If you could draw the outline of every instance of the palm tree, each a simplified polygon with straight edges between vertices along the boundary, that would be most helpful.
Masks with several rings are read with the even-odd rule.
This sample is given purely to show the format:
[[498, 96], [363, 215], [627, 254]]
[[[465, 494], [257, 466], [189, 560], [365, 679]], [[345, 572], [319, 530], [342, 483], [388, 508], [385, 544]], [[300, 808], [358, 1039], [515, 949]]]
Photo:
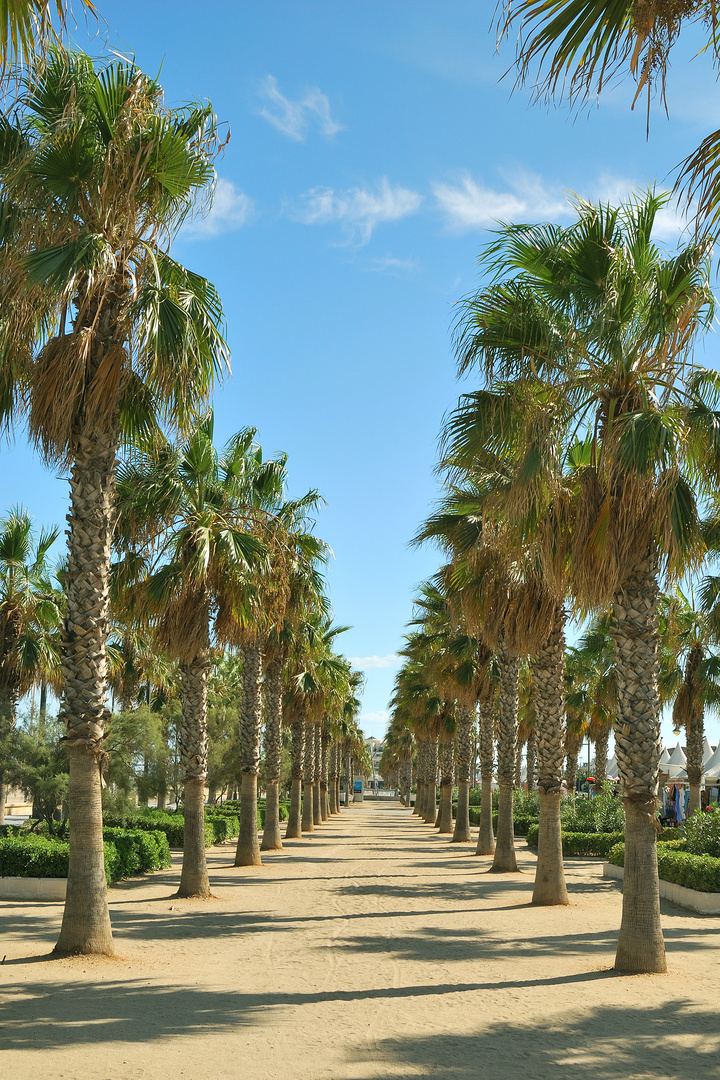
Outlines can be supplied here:
[[0, 261], [0, 355], [3, 415], [27, 410], [31, 436], [47, 459], [69, 467], [71, 491], [66, 580], [67, 603], [61, 715], [68, 729], [64, 744], [70, 759], [70, 831], [72, 839], [66, 903], [58, 952], [113, 952], [106, 896], [100, 794], [104, 736], [108, 591], [117, 451], [122, 435], [149, 429], [156, 413], [184, 425], [204, 401], [214, 378], [226, 366], [227, 350], [221, 334], [222, 309], [214, 288], [169, 258], [166, 244], [190, 211], [197, 193], [210, 191], [217, 138], [210, 106], [197, 104], [176, 111], [164, 108], [161, 87], [128, 61], [106, 62], [96, 69], [90, 57], [56, 48], [29, 73], [12, 119], [3, 119], [0, 189], [5, 206]]
[[6, 796], [5, 778], [12, 736], [15, 728], [18, 699], [31, 685], [59, 663], [56, 638], [62, 619], [62, 598], [52, 583], [48, 563], [48, 553], [60, 533], [60, 529], [41, 529], [39, 535], [35, 535], [31, 517], [20, 507], [13, 509], [0, 523], [0, 824], [4, 823]]
[[663, 673], [663, 690], [674, 689], [673, 718], [675, 727], [685, 727], [687, 771], [689, 790], [688, 814], [701, 808], [701, 789], [703, 780], [705, 735], [704, 716], [707, 708], [717, 709], [720, 699], [720, 659], [717, 654], [718, 632], [718, 578], [708, 575], [700, 584], [700, 605], [678, 587], [661, 601], [660, 627], [667, 658], [670, 662]]
[[[617, 0], [589, 4], [572, 0], [523, 0], [519, 3], [504, 0], [499, 25], [501, 35], [516, 30], [518, 83], [533, 79], [537, 97], [558, 97], [566, 94], [574, 104], [592, 100], [619, 77], [629, 72], [637, 84], [632, 106], [644, 89], [647, 95], [648, 117], [652, 91], [657, 86], [664, 101], [669, 56], [685, 22], [704, 22], [707, 28], [707, 51], [717, 57], [719, 20], [716, 0], [666, 0], [662, 4]], [[714, 131], [682, 162], [676, 187], [693, 210], [697, 226], [716, 235], [720, 224], [720, 131]]]
[[[217, 644], [233, 639], [246, 597], [244, 583], [267, 560], [267, 547], [258, 536], [266, 526], [267, 507], [275, 505], [284, 481], [284, 460], [265, 460], [254, 441], [255, 429], [245, 429], [230, 439], [220, 454], [213, 446], [213, 419], [211, 414], [178, 449], [158, 437], [151, 451], [136, 454], [121, 468], [118, 483], [119, 538], [154, 555], [154, 566], [138, 586], [139, 604], [153, 620], [155, 640], [179, 661], [182, 687], [182, 720], [178, 739], [184, 778], [185, 840], [179, 896], [210, 896], [204, 845], [204, 791], [207, 774], [207, 698], [214, 639]], [[259, 673], [244, 652], [242, 711], [248, 709], [248, 698], [259, 684]], [[256, 834], [256, 800], [253, 825]]]
[[[460, 370], [479, 364], [486, 378], [528, 386], [535, 398], [545, 395], [547, 420], [528, 449], [524, 506], [518, 498], [518, 518], [524, 515], [526, 535], [533, 536], [549, 582], [557, 577], [559, 561], [553, 537], [569, 536], [569, 584], [578, 604], [588, 610], [612, 606], [611, 631], [617, 655], [618, 712], [615, 737], [626, 810], [626, 863], [622, 922], [615, 965], [621, 971], [664, 971], [666, 964], [660, 923], [655, 822], [660, 749], [658, 679], [658, 575], [677, 576], [702, 550], [692, 476], [700, 490], [710, 491], [720, 473], [716, 373], [703, 371], [689, 360], [692, 345], [713, 314], [713, 298], [708, 285], [709, 253], [707, 245], [693, 243], [665, 256], [651, 241], [654, 219], [667, 198], [648, 193], [616, 209], [577, 202], [577, 222], [570, 226], [503, 226], [480, 260], [496, 282], [464, 303], [457, 338]], [[495, 415], [498, 453], [504, 453], [506, 434]]]
[[[56, 42], [66, 29], [68, 12], [66, 0], [15, 0], [3, 4], [0, 10], [0, 65], [3, 77], [7, 77], [17, 65], [31, 65], [37, 51], [44, 52], [51, 42]], [[97, 16], [97, 10], [92, 0], [79, 0], [88, 13]], [[53, 26], [53, 17], [56, 21], [58, 29]]]

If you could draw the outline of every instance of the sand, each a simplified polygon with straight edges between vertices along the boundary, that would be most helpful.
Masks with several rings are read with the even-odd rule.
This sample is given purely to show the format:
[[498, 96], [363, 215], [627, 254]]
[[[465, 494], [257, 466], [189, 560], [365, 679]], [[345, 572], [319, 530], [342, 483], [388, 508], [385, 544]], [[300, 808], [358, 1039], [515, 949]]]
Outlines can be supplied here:
[[172, 870], [114, 886], [109, 893], [119, 959], [47, 959], [59, 927], [61, 907], [53, 904], [0, 904], [3, 964], [0, 968], [0, 1075], [3, 1080], [112, 1080], [191, 1077], [201, 1080], [367, 1080], [414, 1077], [466, 1080], [561, 1077], [630, 1080], [720, 1077], [720, 920], [662, 903], [670, 972], [665, 976], [621, 976], [610, 972], [621, 905], [620, 884], [602, 879], [598, 860], [570, 859], [566, 867], [572, 906], [545, 910], [529, 907], [535, 858], [519, 841], [520, 875], [487, 875], [490, 859], [474, 856], [469, 845], [453, 845], [396, 804], [356, 804], [303, 840], [289, 842], [282, 852], [265, 854], [263, 868], [233, 868], [231, 847], [212, 848], [209, 858], [215, 901], [173, 901], [179, 874], [179, 855]]

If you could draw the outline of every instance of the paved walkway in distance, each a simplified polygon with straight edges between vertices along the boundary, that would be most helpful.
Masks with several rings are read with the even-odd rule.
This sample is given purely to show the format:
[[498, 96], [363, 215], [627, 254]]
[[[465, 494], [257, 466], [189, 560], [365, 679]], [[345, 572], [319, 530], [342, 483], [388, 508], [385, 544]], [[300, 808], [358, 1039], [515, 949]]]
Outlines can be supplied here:
[[522, 841], [518, 846], [521, 875], [487, 875], [490, 859], [473, 856], [471, 846], [451, 844], [398, 805], [366, 802], [352, 806], [302, 841], [290, 841], [282, 852], [265, 854], [263, 868], [233, 868], [231, 847], [213, 848], [209, 855], [215, 901], [174, 901], [179, 859], [171, 871], [121, 884], [109, 891], [119, 959], [47, 959], [59, 929], [60, 905], [0, 905], [0, 955], [0, 1075], [16, 1080], [179, 1080], [373, 1080], [416, 1077], [453, 1080], [616, 1080], [720, 1079], [720, 920], [663, 904], [670, 973], [666, 976], [619, 976], [610, 971], [622, 901], [617, 883], [602, 880], [598, 861], [572, 859], [567, 867], [572, 906], [541, 910], [529, 907], [535, 860]]

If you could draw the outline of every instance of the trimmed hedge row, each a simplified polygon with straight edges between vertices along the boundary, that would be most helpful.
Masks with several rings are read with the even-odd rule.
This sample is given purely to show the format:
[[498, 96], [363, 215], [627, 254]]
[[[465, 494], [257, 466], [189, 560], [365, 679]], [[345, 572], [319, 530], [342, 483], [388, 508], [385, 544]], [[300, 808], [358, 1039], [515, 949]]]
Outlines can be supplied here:
[[[624, 832], [591, 833], [567, 832], [563, 831], [562, 836], [563, 856], [584, 856], [607, 857], [612, 848], [624, 841]], [[679, 829], [669, 828], [663, 830], [662, 835], [663, 841], [671, 841], [684, 843]], [[534, 824], [527, 834], [527, 845], [533, 848], [537, 848], [539, 826]]]
[[[697, 855], [679, 849], [683, 841], [666, 843], [660, 841], [657, 846], [658, 867], [659, 877], [663, 880], [701, 892], [720, 893], [720, 858], [708, 855]], [[617, 866], [624, 866], [625, 843], [618, 843], [609, 852], [608, 861]]]
[[[161, 831], [149, 832], [139, 829], [107, 828], [103, 830], [105, 871], [108, 884], [136, 874], [164, 868], [170, 865], [170, 852], [166, 836]], [[0, 876], [67, 878], [69, 855], [69, 842], [25, 833], [24, 835], [0, 839]]]
[[[170, 847], [182, 849], [184, 840], [184, 817], [182, 813], [166, 813], [161, 811], [149, 810], [139, 814], [120, 817], [104, 815], [105, 826], [164, 832]], [[205, 814], [205, 846], [210, 848], [213, 844], [220, 843], [237, 835], [239, 831], [239, 820], [236, 815], [224, 814]]]
[[[519, 814], [514, 817], [514, 835], [520, 837], [526, 836], [528, 831], [532, 826], [537, 824], [537, 818]], [[471, 825], [480, 825], [481, 807], [470, 805], [469, 810], [469, 818]], [[496, 811], [493, 814], [493, 830], [497, 832], [498, 815]]]

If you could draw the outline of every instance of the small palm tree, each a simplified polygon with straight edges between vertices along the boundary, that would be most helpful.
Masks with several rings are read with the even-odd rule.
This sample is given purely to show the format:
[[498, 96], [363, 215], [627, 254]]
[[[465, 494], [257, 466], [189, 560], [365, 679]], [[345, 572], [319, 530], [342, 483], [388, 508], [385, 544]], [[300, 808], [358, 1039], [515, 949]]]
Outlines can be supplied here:
[[51, 678], [51, 672], [59, 666], [58, 633], [62, 621], [63, 599], [58, 589], [53, 585], [48, 564], [48, 554], [59, 535], [60, 529], [41, 529], [39, 535], [35, 534], [30, 516], [21, 508], [15, 508], [0, 523], [0, 825], [4, 822], [6, 795], [5, 777], [15, 724], [18, 699], [35, 683]]
[[[137, 587], [139, 605], [153, 622], [155, 640], [179, 661], [182, 686], [182, 719], [178, 743], [184, 772], [185, 842], [179, 896], [206, 896], [210, 894], [204, 844], [204, 791], [207, 772], [207, 698], [213, 646], [232, 638], [245, 600], [245, 582], [267, 559], [267, 547], [257, 536], [266, 525], [270, 507], [275, 506], [284, 482], [284, 459], [264, 461], [259, 447], [254, 444], [255, 429], [245, 429], [230, 440], [221, 453], [213, 447], [213, 419], [210, 415], [178, 450], [159, 438], [148, 453], [137, 453], [121, 468], [118, 483], [119, 544], [131, 540], [133, 547], [154, 556], [154, 566]], [[248, 660], [245, 654], [243, 669], [243, 697], [247, 694]]]

